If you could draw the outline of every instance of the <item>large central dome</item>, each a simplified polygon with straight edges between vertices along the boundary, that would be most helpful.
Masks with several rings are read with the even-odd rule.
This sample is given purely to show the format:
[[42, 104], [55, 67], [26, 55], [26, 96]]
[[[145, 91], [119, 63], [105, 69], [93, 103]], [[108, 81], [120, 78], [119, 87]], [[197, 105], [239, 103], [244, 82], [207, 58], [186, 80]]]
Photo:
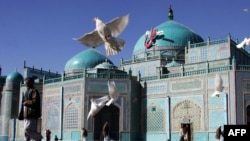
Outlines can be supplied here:
[[[154, 28], [155, 29], [162, 34], [155, 36], [155, 37], [152, 41], [152, 46], [154, 46], [154, 48], [159, 50], [163, 49], [167, 47], [186, 47], [189, 41], [190, 41], [191, 44], [194, 43], [204, 42], [204, 40], [197, 34], [187, 27], [175, 21], [171, 20], [169, 20], [159, 25]], [[134, 48], [133, 54], [136, 55], [145, 52], [146, 46], [145, 47], [146, 37], [151, 36], [149, 35], [154, 33], [150, 32], [147, 34], [142, 35], [137, 42]]]

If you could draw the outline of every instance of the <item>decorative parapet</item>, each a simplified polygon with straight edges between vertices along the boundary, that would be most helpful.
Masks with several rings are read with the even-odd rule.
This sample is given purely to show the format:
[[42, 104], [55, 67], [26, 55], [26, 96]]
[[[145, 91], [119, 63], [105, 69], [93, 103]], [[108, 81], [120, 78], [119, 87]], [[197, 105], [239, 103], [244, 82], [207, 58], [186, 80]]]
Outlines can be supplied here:
[[[161, 74], [160, 77], [156, 76], [151, 76], [143, 77], [142, 76], [140, 80], [143, 81], [147, 81], [159, 79], [164, 79], [173, 78], [185, 76], [199, 75], [202, 74], [211, 73], [223, 71], [227, 71], [232, 70], [232, 66], [230, 64], [229, 66], [225, 66], [212, 68], [208, 68], [208, 70], [204, 69], [201, 69], [189, 71], [178, 72], [165, 74]], [[248, 66], [249, 71], [250, 70], [250, 66]], [[180, 67], [182, 67], [181, 65]]]
[[46, 79], [44, 80], [44, 84], [58, 83], [60, 82], [72, 80], [82, 79], [89, 78], [107, 79], [113, 78], [114, 79], [129, 79], [129, 74], [116, 74], [108, 73], [110, 74], [104, 73], [88, 73], [84, 72], [86, 73], [82, 73], [69, 76], [63, 76], [59, 78]]

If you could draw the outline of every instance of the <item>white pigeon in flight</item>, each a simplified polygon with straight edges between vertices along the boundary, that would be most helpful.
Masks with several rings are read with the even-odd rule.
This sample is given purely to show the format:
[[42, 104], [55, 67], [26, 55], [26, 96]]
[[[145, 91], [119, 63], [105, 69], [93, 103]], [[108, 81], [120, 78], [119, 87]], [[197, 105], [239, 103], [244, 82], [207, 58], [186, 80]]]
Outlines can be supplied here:
[[82, 36], [78, 38], [74, 38], [72, 39], [77, 40], [79, 41], [83, 44], [89, 47], [93, 47], [94, 48], [100, 46], [104, 44], [107, 56], [114, 55], [118, 54], [126, 44], [125, 40], [117, 38], [118, 35], [127, 27], [129, 20], [129, 15], [125, 15], [125, 16], [115, 18], [109, 22], [107, 23], [103, 23], [103, 21], [97, 17], [93, 19], [96, 23], [96, 27], [92, 32], [85, 34]]
[[117, 100], [119, 96], [119, 92], [117, 91], [115, 82], [113, 81], [110, 82], [109, 80], [108, 82], [107, 85], [108, 83], [108, 88], [110, 100], [106, 103], [106, 106], [110, 106], [112, 104]]
[[223, 83], [223, 81], [220, 75], [221, 74], [216, 74], [215, 77], [215, 83], [214, 81], [215, 85], [215, 90], [213, 94], [210, 96], [215, 97], [215, 96], [219, 97], [220, 93], [221, 95], [224, 88]]
[[242, 48], [246, 46], [249, 46], [250, 44], [250, 38], [244, 38], [244, 40], [240, 43], [237, 45], [236, 44], [237, 48]]
[[91, 101], [91, 108], [88, 114], [87, 119], [87, 120], [91, 117], [93, 117], [104, 107], [106, 102], [109, 100], [109, 96], [105, 96], [95, 99], [92, 98]]

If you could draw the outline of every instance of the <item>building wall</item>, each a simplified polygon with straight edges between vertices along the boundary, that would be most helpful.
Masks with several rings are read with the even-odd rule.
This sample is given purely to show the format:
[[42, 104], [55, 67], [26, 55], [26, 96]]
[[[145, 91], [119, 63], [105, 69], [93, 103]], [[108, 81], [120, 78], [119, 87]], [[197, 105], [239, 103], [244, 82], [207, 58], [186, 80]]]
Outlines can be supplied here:
[[[214, 91], [214, 80], [216, 72], [211, 74], [206, 74], [202, 75], [190, 76], [178, 78], [164, 79], [149, 81], [142, 83], [144, 91], [142, 95], [142, 112], [143, 122], [142, 126], [143, 138], [148, 141], [156, 139], [163, 140], [168, 140], [171, 136], [171, 140], [179, 140], [179, 131], [181, 123], [190, 123], [192, 126], [192, 140], [207, 140], [210, 135], [210, 132], [214, 138], [214, 133], [216, 128], [220, 125], [227, 124], [227, 94], [224, 94], [219, 97], [210, 97]], [[228, 90], [229, 83], [228, 80], [228, 72], [222, 72], [221, 74], [223, 81], [223, 86], [225, 86], [225, 91]]]

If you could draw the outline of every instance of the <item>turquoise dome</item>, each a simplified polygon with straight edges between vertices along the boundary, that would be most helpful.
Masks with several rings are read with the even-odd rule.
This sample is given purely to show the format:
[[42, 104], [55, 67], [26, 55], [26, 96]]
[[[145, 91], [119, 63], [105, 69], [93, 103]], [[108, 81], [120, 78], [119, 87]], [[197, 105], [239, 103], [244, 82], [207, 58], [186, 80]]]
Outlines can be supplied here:
[[173, 61], [165, 65], [165, 67], [174, 67], [182, 65], [174, 60]]
[[[154, 41], [153, 45], [154, 43], [155, 48], [160, 49], [162, 48], [160, 47], [185, 47], [188, 45], [188, 41], [190, 41], [191, 44], [194, 43], [204, 42], [204, 40], [197, 34], [187, 27], [175, 21], [171, 20], [170, 20], [161, 24], [154, 28], [163, 33], [162, 34], [155, 37]], [[145, 34], [141, 36], [137, 42], [134, 48], [133, 54], [135, 55], [141, 52], [144, 52], [146, 48], [145, 48], [144, 44], [145, 38]]]
[[108, 62], [104, 62], [100, 64], [99, 63], [96, 67], [95, 65], [95, 68], [110, 69], [114, 69], [118, 68], [114, 65]]
[[110, 63], [111, 64], [113, 64], [107, 57], [103, 55], [95, 49], [91, 48], [88, 49], [83, 51], [77, 54], [67, 61], [67, 62], [64, 69], [65, 71], [82, 70], [90, 68], [93, 68], [99, 64], [104, 62], [106, 61]]
[[23, 76], [19, 73], [15, 71], [15, 72], [10, 73], [7, 77], [6, 80], [9, 81], [21, 81], [19, 82], [23, 81]]

